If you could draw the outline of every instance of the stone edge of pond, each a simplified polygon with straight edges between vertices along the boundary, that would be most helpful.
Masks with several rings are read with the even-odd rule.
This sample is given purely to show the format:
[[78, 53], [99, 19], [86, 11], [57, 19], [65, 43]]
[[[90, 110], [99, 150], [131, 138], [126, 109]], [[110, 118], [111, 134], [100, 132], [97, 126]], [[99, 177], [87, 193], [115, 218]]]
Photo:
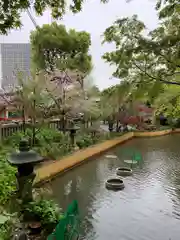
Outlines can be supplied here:
[[73, 168], [82, 164], [87, 161], [91, 160], [94, 157], [101, 154], [117, 145], [133, 138], [134, 137], [153, 137], [166, 135], [172, 133], [180, 133], [180, 129], [166, 129], [164, 130], [157, 131], [141, 132], [130, 132], [110, 140], [104, 141], [106, 142], [99, 143], [93, 146], [89, 147], [85, 149], [79, 150], [75, 152], [70, 155], [65, 157], [60, 160], [58, 160], [47, 165], [45, 165], [37, 169], [36, 172], [37, 175], [35, 181], [35, 185], [43, 184], [44, 183], [51, 180], [57, 176], [64, 173], [69, 170], [73, 169]]
[[[179, 129], [174, 130], [170, 129], [164, 129], [166, 130], [152, 131], [146, 132], [142, 131], [141, 133], [141, 131], [137, 132], [134, 132], [134, 137], [152, 137], [161, 136], [172, 133], [178, 132], [177, 130]], [[180, 133], [180, 128], [179, 131]]]

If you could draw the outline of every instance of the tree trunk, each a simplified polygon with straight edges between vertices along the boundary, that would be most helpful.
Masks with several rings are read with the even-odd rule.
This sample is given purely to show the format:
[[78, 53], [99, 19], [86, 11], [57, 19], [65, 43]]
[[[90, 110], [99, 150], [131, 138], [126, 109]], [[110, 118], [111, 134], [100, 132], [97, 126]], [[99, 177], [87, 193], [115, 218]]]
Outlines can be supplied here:
[[[34, 115], [32, 119], [32, 148], [35, 144], [36, 140], [36, 115], [35, 117], [36, 109], [36, 101], [34, 98], [33, 102], [34, 114], [33, 112]], [[35, 94], [35, 88], [34, 90], [34, 96]]]
[[152, 116], [152, 124], [155, 125], [156, 125], [156, 118], [155, 111], [153, 111]]
[[116, 124], [116, 130], [118, 133], [119, 129], [119, 121], [117, 119]]
[[36, 125], [36, 121], [33, 117], [32, 122], [32, 143], [31, 143], [33, 148], [33, 145], [34, 147], [36, 140], [35, 142], [36, 136], [36, 128], [35, 123]]
[[93, 123], [92, 118], [90, 122], [90, 123], [92, 127]]
[[23, 125], [22, 125], [24, 134], [24, 136], [26, 131], [26, 127], [25, 114], [25, 108], [23, 104], [22, 111]]

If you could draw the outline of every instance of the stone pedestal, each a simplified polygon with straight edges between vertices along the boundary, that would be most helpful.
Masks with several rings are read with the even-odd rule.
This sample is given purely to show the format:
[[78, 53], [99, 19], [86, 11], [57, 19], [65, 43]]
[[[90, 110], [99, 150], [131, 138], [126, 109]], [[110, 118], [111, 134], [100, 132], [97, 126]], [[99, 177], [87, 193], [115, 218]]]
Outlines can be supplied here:
[[21, 200], [22, 198], [23, 203], [25, 203], [29, 202], [33, 200], [32, 191], [33, 182], [35, 178], [36, 174], [34, 173], [29, 174], [31, 175], [25, 176], [20, 176], [20, 174], [18, 173], [16, 174], [17, 182], [17, 188], [18, 192], [17, 190], [18, 196]]

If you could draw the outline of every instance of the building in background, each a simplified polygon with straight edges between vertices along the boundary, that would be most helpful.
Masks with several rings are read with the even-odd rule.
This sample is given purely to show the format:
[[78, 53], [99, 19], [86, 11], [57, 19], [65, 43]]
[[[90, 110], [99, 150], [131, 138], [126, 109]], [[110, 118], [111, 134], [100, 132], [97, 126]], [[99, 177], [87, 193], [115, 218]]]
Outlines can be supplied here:
[[30, 73], [30, 44], [28, 43], [1, 43], [0, 46], [0, 72], [1, 88], [7, 88], [11, 86], [17, 85], [18, 79], [17, 81], [17, 76], [18, 72], [22, 72], [23, 76], [28, 76]]

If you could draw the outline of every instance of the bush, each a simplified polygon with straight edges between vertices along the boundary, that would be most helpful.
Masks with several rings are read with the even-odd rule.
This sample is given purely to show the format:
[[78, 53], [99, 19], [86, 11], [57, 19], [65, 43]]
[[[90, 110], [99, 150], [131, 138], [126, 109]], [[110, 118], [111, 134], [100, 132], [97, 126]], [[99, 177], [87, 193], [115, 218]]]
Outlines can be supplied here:
[[84, 148], [88, 147], [99, 142], [106, 140], [108, 140], [121, 135], [121, 133], [114, 133], [116, 132], [110, 133], [99, 132], [95, 135], [90, 134], [92, 133], [88, 133], [77, 136], [76, 141], [77, 146], [81, 149]]
[[94, 143], [91, 135], [80, 135], [78, 136], [77, 137], [76, 142], [77, 146], [81, 149], [89, 146], [93, 144]]
[[[36, 143], [34, 147], [33, 147], [35, 151], [36, 151], [42, 156], [51, 160], [54, 160], [62, 157], [70, 153], [74, 150], [71, 144], [70, 140], [69, 133], [65, 133], [65, 134], [57, 130], [49, 128], [41, 128], [36, 134]], [[115, 135], [115, 133], [107, 133], [101, 132], [97, 129], [91, 128], [87, 128], [89, 129], [81, 129], [76, 136], [76, 143], [77, 145], [80, 149], [85, 148], [102, 141], [105, 140], [113, 138]], [[5, 147], [10, 146], [14, 148], [18, 148], [19, 143], [21, 139], [25, 137], [25, 138], [29, 139], [29, 142], [31, 142], [32, 134], [32, 130], [30, 129], [26, 129], [25, 135], [23, 132], [17, 132], [15, 133], [11, 136], [6, 139], [5, 138], [4, 144], [7, 146]], [[117, 135], [120, 136], [119, 132]]]
[[16, 176], [15, 178], [16, 169], [10, 165], [7, 161], [7, 154], [4, 149], [4, 153], [1, 153], [0, 158], [0, 204], [4, 204], [8, 201], [11, 196], [13, 191], [15, 191], [16, 187]]
[[172, 126], [175, 128], [180, 128], [180, 119], [177, 119], [173, 124], [172, 122]]
[[[67, 132], [66, 134], [62, 133], [57, 130], [48, 128], [42, 128], [41, 130], [36, 133], [35, 146], [33, 147], [41, 156], [46, 157], [53, 160], [63, 156], [72, 151], [72, 147], [70, 143], [69, 135]], [[19, 143], [22, 138], [27, 138], [31, 143], [32, 137], [32, 131], [31, 129], [27, 129], [25, 133], [21, 132], [17, 132], [15, 133], [11, 136], [4, 140], [4, 144], [7, 146], [11, 146], [14, 148], [18, 148]]]
[[10, 136], [3, 140], [3, 144], [7, 146], [7, 145], [12, 147], [13, 149], [14, 147], [17, 148], [19, 144], [19, 143], [22, 138], [27, 138], [28, 140], [31, 136], [31, 130], [29, 129], [27, 129], [25, 133], [20, 131], [14, 133]]
[[32, 217], [33, 218], [32, 220], [40, 221], [42, 225], [56, 225], [63, 216], [62, 211], [58, 206], [53, 200], [40, 199], [35, 201], [34, 201], [25, 206], [24, 210], [25, 214]]
[[18, 222], [19, 222], [18, 217], [16, 213], [14, 214], [9, 214], [5, 212], [4, 211], [1, 215], [0, 213], [0, 239], [4, 240], [8, 240], [12, 238], [12, 233], [14, 233], [15, 229], [16, 226]]

